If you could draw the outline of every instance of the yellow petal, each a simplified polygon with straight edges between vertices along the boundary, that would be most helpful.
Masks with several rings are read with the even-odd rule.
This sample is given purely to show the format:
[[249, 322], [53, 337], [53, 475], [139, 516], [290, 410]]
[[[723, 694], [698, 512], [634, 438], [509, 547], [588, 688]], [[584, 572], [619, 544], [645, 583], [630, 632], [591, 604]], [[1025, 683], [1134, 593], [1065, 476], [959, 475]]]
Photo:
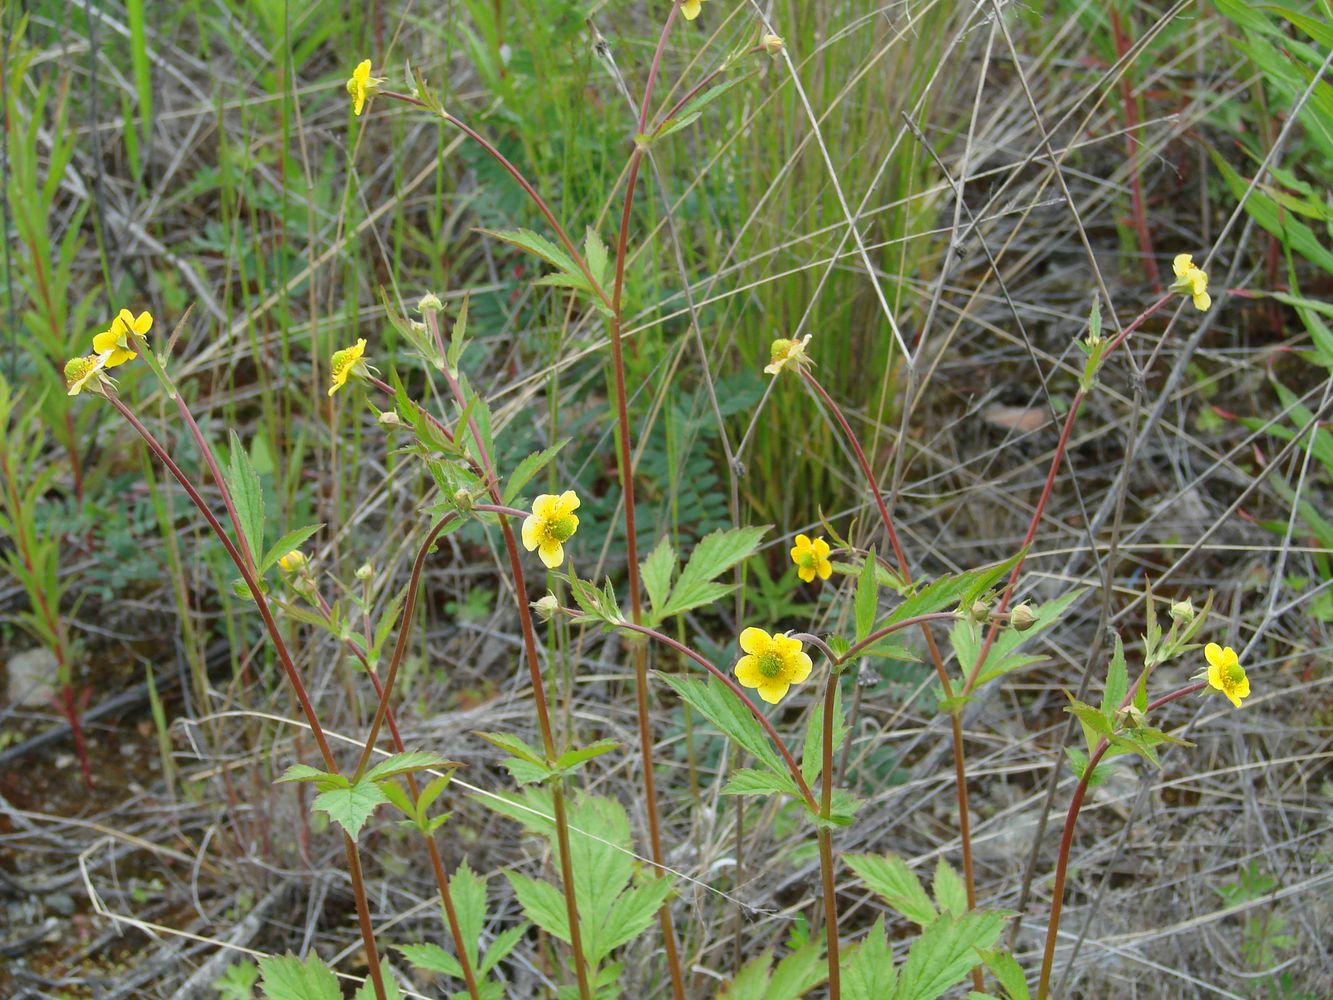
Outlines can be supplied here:
[[539, 544], [538, 540], [539, 518], [535, 515], [529, 515], [523, 522], [521, 530], [522, 542], [527, 551], [533, 551]]
[[798, 569], [798, 577], [803, 581], [807, 583], [811, 582], [815, 579], [816, 572], [814, 568], [810, 566], [800, 566]]
[[747, 627], [740, 633], [739, 644], [746, 653], [758, 655], [767, 651], [771, 645], [771, 640], [768, 634], [764, 630], [754, 627]]
[[1207, 311], [1211, 305], [1211, 300], [1210, 295], [1206, 292], [1193, 295], [1192, 301], [1197, 311]]
[[684, 0], [681, 6], [681, 11], [686, 20], [692, 21], [698, 17], [700, 13], [702, 0]]
[[817, 569], [819, 577], [823, 580], [828, 580], [832, 574], [832, 569], [831, 562], [826, 559], [817, 560]]
[[105, 331], [94, 336], [92, 344], [94, 353], [101, 354], [114, 350], [119, 344], [119, 337], [112, 328]]
[[1238, 698], [1244, 698], [1250, 696], [1250, 684], [1247, 676], [1235, 686], [1234, 691]]
[[831, 550], [827, 541], [822, 537], [814, 539], [813, 546], [816, 556], [822, 558], [828, 556]]
[[558, 498], [553, 495], [543, 494], [536, 497], [533, 503], [532, 511], [535, 516], [542, 519], [548, 519], [558, 516]]
[[811, 539], [806, 534], [798, 534], [794, 540], [796, 548], [804, 550], [812, 547]]
[[581, 501], [573, 490], [569, 490], [560, 495], [559, 500], [560, 509], [564, 512], [571, 512], [579, 508]]
[[1222, 647], [1215, 643], [1208, 643], [1205, 647], [1204, 651], [1207, 662], [1212, 666], [1220, 667], [1224, 665], [1223, 654]]
[[778, 704], [786, 694], [790, 686], [786, 681], [771, 681], [758, 686], [758, 692], [762, 700], [770, 704]]
[[549, 569], [559, 568], [563, 561], [563, 545], [558, 542], [552, 542], [542, 545], [537, 551], [541, 560]]
[[735, 664], [733, 671], [740, 684], [746, 687], [753, 688], [759, 687], [766, 680], [759, 671], [757, 657], [750, 655], [745, 655]]
[[1222, 672], [1220, 666], [1215, 663], [1210, 663], [1207, 675], [1207, 679], [1210, 686], [1218, 690], [1224, 690], [1222, 679]]
[[1242, 706], [1241, 698], [1237, 690], [1230, 690], [1224, 692], [1229, 701], [1232, 703], [1234, 708], [1241, 708]]
[[795, 654], [795, 660], [789, 680], [793, 683], [799, 683], [805, 681], [811, 673], [812, 667], [812, 661], [808, 654], [802, 652]]
[[1175, 256], [1173, 263], [1173, 270], [1177, 278], [1182, 278], [1192, 266], [1192, 255], [1188, 254], [1180, 254]]

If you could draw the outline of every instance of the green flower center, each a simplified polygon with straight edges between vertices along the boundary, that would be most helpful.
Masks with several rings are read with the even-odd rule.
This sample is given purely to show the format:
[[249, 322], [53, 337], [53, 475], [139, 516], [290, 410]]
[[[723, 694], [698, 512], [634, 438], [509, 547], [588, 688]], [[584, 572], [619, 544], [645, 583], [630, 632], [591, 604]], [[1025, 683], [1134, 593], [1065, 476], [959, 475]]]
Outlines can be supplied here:
[[769, 651], [758, 655], [757, 659], [759, 673], [766, 678], [772, 679], [783, 673], [784, 665], [782, 658], [776, 653]]
[[568, 540], [576, 530], [577, 522], [571, 517], [567, 515], [545, 520], [544, 530], [547, 537], [552, 541], [562, 543]]
[[357, 359], [353, 349], [344, 349], [334, 353], [331, 359], [332, 376], [337, 377], [354, 364]]
[[67, 384], [71, 384], [84, 376], [94, 363], [86, 357], [78, 357], [68, 361], [64, 369], [64, 375]]
[[1245, 672], [1238, 662], [1228, 666], [1223, 672], [1224, 683], [1231, 688], [1238, 685], [1245, 679]]

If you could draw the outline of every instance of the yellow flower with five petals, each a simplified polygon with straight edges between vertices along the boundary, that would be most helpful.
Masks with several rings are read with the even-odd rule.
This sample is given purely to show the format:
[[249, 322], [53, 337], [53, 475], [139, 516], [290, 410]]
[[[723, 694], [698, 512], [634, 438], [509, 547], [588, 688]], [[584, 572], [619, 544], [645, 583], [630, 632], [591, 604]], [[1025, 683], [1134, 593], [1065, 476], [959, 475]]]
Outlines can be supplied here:
[[352, 346], [335, 352], [331, 357], [331, 385], [328, 391], [329, 397], [346, 384], [349, 377], [354, 374], [363, 376], [368, 374], [368, 367], [363, 358], [367, 341], [362, 337]]
[[367, 59], [358, 64], [346, 84], [347, 91], [352, 98], [354, 114], [359, 117], [362, 113], [368, 98], [378, 92], [378, 86], [386, 81], [382, 78], [371, 77], [371, 60]]
[[812, 582], [817, 575], [822, 580], [828, 580], [832, 573], [832, 565], [828, 558], [830, 547], [826, 540], [821, 536], [811, 540], [806, 534], [798, 534], [795, 539], [795, 545], [790, 551], [791, 558], [798, 568], [798, 577], [805, 582]]
[[529, 551], [536, 550], [545, 566], [552, 569], [559, 567], [564, 559], [563, 545], [577, 530], [580, 519], [573, 513], [580, 505], [580, 500], [572, 489], [559, 495], [539, 495], [534, 502], [531, 515], [525, 518], [522, 527], [522, 539], [524, 547]]
[[760, 628], [748, 627], [739, 635], [739, 643], [745, 653], [735, 665], [734, 672], [741, 685], [757, 689], [760, 697], [767, 703], [776, 704], [786, 695], [791, 685], [802, 682], [809, 676], [812, 668], [811, 658], [803, 650], [803, 643], [785, 633], [770, 634]]
[[1230, 647], [1222, 647], [1215, 643], [1208, 643], [1205, 648], [1205, 657], [1208, 663], [1207, 679], [1209, 686], [1223, 693], [1237, 709], [1242, 706], [1242, 700], [1250, 695], [1250, 685], [1244, 669], [1239, 663], [1238, 654]]
[[138, 356], [131, 333], [143, 339], [151, 329], [153, 324], [153, 318], [146, 310], [136, 317], [127, 309], [121, 309], [110, 325], [109, 329], [96, 335], [93, 340], [93, 349], [95, 353], [106, 358], [104, 367], [112, 368], [134, 359]]
[[800, 340], [781, 338], [773, 340], [770, 349], [770, 364], [763, 369], [766, 374], [777, 375], [789, 364], [796, 368], [803, 364], [808, 363], [808, 359], [805, 353], [805, 348], [812, 335], [807, 334]]
[[692, 21], [698, 17], [701, 11], [701, 5], [704, 0], [682, 0], [681, 5], [681, 11], [686, 20]]
[[1190, 254], [1178, 254], [1173, 261], [1173, 270], [1177, 279], [1171, 286], [1171, 290], [1189, 295], [1196, 309], [1204, 312], [1211, 306], [1211, 299], [1207, 290], [1208, 281], [1206, 272], [1194, 265]]

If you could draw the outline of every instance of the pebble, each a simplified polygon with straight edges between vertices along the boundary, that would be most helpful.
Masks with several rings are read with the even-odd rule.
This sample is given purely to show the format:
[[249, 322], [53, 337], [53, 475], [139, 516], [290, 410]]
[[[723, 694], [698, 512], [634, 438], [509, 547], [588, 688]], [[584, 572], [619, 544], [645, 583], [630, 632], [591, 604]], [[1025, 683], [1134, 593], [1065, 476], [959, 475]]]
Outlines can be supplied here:
[[48, 706], [56, 690], [58, 665], [54, 654], [43, 646], [11, 656], [7, 664], [6, 698], [11, 705], [27, 707]]

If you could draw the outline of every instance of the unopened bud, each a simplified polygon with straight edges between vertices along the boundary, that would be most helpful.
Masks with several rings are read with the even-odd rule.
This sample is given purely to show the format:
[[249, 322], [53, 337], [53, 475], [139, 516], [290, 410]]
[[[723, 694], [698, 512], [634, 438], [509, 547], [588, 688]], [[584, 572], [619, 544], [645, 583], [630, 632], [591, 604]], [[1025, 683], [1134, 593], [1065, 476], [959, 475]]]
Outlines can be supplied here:
[[286, 573], [295, 573], [304, 568], [308, 562], [307, 558], [303, 552], [299, 550], [292, 550], [279, 558], [278, 563], [281, 570]]
[[395, 410], [389, 410], [380, 412], [377, 419], [379, 424], [385, 427], [396, 428], [406, 426]]
[[374, 570], [373, 566], [370, 562], [366, 562], [359, 567], [355, 572], [355, 576], [358, 581], [365, 582], [371, 580], [374, 575]]
[[461, 488], [454, 493], [453, 501], [458, 508], [464, 512], [469, 512], [473, 509], [475, 501], [472, 493], [466, 488]]
[[1021, 603], [1009, 612], [1009, 622], [1011, 627], [1018, 631], [1025, 631], [1032, 627], [1037, 621], [1037, 617], [1026, 603]]
[[778, 35], [769, 33], [764, 35], [761, 40], [761, 44], [768, 54], [775, 55], [783, 49], [785, 44], [784, 39]]
[[1127, 729], [1135, 729], [1141, 727], [1146, 721], [1143, 711], [1131, 704], [1119, 709], [1116, 714], [1117, 719], [1121, 727]]
[[979, 621], [984, 621], [989, 618], [990, 608], [988, 602], [981, 600], [975, 600], [971, 606], [970, 611], [970, 615], [975, 619]]
[[1181, 625], [1188, 625], [1194, 620], [1195, 614], [1190, 598], [1184, 600], [1175, 602], [1170, 606], [1170, 615], [1173, 621]]
[[418, 306], [419, 311], [424, 315], [428, 313], [437, 313], [443, 310], [443, 306], [441, 301], [438, 296], [433, 293], [428, 293], [420, 299]]
[[557, 599], [554, 595], [548, 594], [543, 597], [531, 605], [539, 618], [544, 622], [549, 621], [559, 609], [559, 603]]

